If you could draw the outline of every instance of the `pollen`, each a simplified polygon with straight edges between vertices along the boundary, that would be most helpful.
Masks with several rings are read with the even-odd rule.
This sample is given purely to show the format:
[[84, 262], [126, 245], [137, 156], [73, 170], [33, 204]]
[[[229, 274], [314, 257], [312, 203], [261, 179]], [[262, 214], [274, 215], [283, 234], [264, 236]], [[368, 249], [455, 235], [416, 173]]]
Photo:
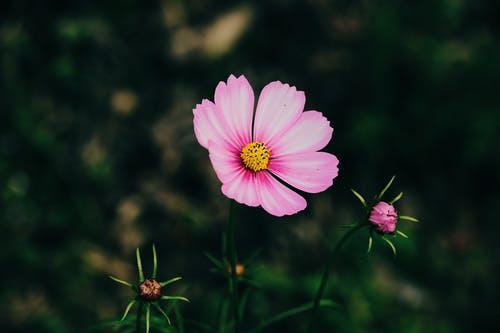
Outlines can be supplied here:
[[247, 168], [255, 172], [266, 170], [268, 167], [270, 156], [270, 150], [263, 142], [259, 142], [255, 141], [257, 142], [252, 142], [243, 147], [240, 155], [243, 165]]

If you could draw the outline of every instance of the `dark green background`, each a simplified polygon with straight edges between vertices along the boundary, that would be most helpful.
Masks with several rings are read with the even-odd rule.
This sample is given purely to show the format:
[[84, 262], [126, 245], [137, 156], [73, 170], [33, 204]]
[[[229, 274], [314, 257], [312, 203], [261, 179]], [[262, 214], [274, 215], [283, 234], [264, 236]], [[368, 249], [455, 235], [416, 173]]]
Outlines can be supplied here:
[[[340, 174], [331, 189], [318, 195], [306, 195], [309, 205], [305, 212], [279, 220], [258, 209], [238, 207], [237, 236], [240, 255], [247, 256], [260, 247], [263, 251], [253, 277], [263, 288], [252, 292], [244, 327], [254, 327], [262, 318], [312, 299], [328, 244], [345, 232], [340, 226], [363, 215], [349, 190], [350, 186], [371, 197], [395, 173], [399, 176], [389, 195], [406, 192], [398, 207], [402, 213], [419, 217], [422, 224], [401, 226], [411, 239], [398, 241], [399, 255], [393, 259], [388, 248], [376, 242], [373, 255], [365, 257], [366, 235], [360, 235], [345, 249], [329, 285], [328, 296], [344, 305], [344, 311], [322, 311], [317, 332], [491, 332], [499, 316], [499, 224], [500, 64], [500, 5], [499, 1], [437, 0], [328, 1], [324, 0], [235, 2], [210, 0], [166, 1], [75, 1], [62, 5], [57, 1], [5, 1], [0, 4], [0, 235], [1, 253], [0, 326], [2, 332], [81, 332], [100, 321], [118, 318], [131, 294], [105, 277], [109, 274], [134, 279], [133, 250], [143, 246], [144, 260], [151, 258], [150, 243], [158, 245], [161, 277], [185, 277], [170, 292], [183, 292], [192, 302], [182, 307], [187, 318], [211, 322], [224, 280], [208, 272], [210, 265], [202, 251], [218, 253], [228, 207], [205, 151], [194, 139], [191, 108], [203, 98], [212, 98], [216, 84], [231, 74], [245, 74], [257, 92], [272, 79], [287, 82], [306, 92], [306, 108], [325, 112], [336, 130], [327, 150], [340, 158]], [[305, 315], [274, 326], [267, 332], [305, 332]]]

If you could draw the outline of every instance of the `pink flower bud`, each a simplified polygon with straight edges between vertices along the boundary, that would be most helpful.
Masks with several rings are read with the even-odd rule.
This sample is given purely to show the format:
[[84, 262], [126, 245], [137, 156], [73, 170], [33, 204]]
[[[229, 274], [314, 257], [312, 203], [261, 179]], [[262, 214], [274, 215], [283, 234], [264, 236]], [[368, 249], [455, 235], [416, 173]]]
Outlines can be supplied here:
[[384, 233], [391, 233], [395, 232], [398, 216], [394, 206], [385, 202], [381, 201], [372, 208], [370, 213], [369, 220], [372, 224], [376, 226], [377, 231]]

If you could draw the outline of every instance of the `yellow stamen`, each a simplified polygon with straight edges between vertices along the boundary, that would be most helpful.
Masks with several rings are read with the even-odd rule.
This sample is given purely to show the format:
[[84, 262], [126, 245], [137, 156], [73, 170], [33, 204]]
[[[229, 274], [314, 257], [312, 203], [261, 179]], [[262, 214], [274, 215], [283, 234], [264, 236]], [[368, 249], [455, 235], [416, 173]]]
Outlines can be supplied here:
[[270, 149], [262, 142], [251, 142], [242, 148], [240, 155], [243, 163], [245, 167], [255, 172], [258, 172], [267, 169], [269, 163], [270, 153]]

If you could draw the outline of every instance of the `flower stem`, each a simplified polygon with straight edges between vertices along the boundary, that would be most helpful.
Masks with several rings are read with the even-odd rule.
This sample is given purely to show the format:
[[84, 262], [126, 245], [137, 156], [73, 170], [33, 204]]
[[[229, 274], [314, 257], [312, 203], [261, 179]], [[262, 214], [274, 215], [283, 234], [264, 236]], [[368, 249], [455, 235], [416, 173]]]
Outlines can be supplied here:
[[309, 332], [313, 327], [317, 311], [320, 305], [321, 300], [325, 291], [328, 280], [329, 279], [332, 267], [337, 254], [347, 242], [352, 235], [357, 231], [362, 228], [366, 226], [365, 224], [358, 224], [345, 233], [342, 237], [337, 243], [330, 251], [326, 260], [322, 278], [313, 303], [313, 308], [311, 312], [309, 327]]
[[226, 235], [227, 238], [226, 243], [228, 248], [230, 268], [230, 275], [228, 279], [229, 285], [229, 290], [231, 298], [232, 307], [234, 320], [234, 333], [239, 333], [239, 308], [238, 293], [236, 271], [237, 256], [235, 240], [235, 228], [234, 217], [235, 203], [231, 199], [230, 204]]
[[144, 303], [141, 301], [139, 301], [139, 303], [136, 316], [136, 333], [140, 333], [141, 331], [141, 324], [142, 314], [144, 306]]

